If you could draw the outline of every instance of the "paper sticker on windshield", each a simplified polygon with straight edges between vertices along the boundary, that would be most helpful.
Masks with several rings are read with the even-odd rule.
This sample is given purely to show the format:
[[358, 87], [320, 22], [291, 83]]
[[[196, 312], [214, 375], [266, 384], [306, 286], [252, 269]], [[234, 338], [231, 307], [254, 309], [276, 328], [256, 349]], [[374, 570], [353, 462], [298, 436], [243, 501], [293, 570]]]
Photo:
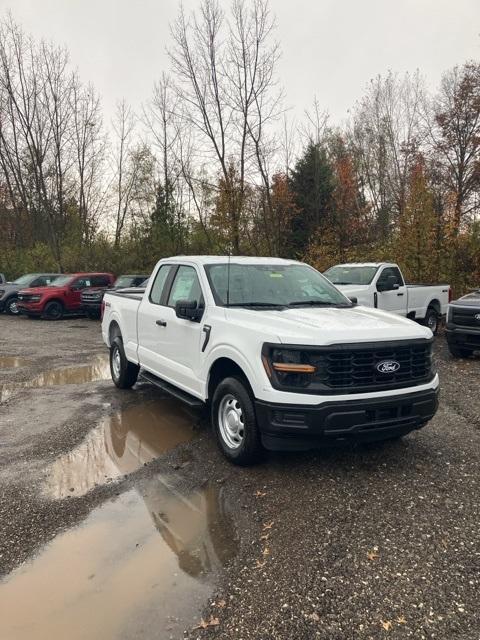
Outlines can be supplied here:
[[283, 278], [283, 274], [281, 273], [270, 272], [270, 277], [273, 278]]

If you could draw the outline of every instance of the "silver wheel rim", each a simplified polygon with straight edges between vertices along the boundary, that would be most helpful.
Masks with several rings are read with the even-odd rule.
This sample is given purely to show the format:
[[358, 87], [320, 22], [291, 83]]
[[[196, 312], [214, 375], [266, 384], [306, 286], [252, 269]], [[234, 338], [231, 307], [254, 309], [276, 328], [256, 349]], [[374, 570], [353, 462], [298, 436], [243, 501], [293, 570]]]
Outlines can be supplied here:
[[120, 377], [121, 369], [121, 359], [120, 352], [118, 348], [119, 347], [114, 347], [114, 349], [112, 355], [112, 368], [113, 374], [115, 379], [118, 379]]
[[15, 314], [19, 313], [18, 312], [18, 308], [17, 303], [16, 301], [13, 301], [9, 303], [9, 309], [10, 313]]
[[226, 394], [222, 399], [219, 405], [218, 412], [218, 420], [219, 428], [222, 439], [229, 448], [236, 449], [242, 445], [245, 434], [245, 428], [243, 412], [240, 404], [237, 398], [231, 394]]
[[428, 326], [432, 331], [433, 332], [436, 330], [437, 326], [437, 319], [436, 315], [431, 314], [428, 319]]

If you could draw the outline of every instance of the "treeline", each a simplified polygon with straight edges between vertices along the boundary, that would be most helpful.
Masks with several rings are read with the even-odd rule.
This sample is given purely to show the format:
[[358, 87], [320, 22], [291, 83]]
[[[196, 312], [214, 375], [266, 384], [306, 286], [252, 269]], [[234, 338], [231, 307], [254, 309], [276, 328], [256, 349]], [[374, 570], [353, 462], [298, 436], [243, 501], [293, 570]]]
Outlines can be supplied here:
[[195, 13], [187, 16], [182, 9], [171, 28], [170, 67], [154, 86], [151, 100], [136, 114], [123, 100], [107, 127], [95, 89], [84, 84], [70, 65], [67, 50], [31, 39], [9, 16], [0, 23], [0, 269], [11, 277], [35, 269], [105, 269], [120, 272], [147, 270], [162, 256], [183, 253], [221, 253], [273, 255], [306, 259], [322, 269], [342, 260], [397, 260], [411, 279], [451, 281], [458, 293], [480, 283], [480, 64], [471, 61], [445, 72], [439, 87], [430, 93], [419, 73], [399, 75], [392, 72], [371, 81], [362, 99], [353, 106], [347, 125], [336, 127], [316, 99], [301, 119], [293, 120], [276, 72], [280, 49], [275, 37], [275, 21], [266, 0], [234, 0], [226, 14], [216, 0], [203, 0]]

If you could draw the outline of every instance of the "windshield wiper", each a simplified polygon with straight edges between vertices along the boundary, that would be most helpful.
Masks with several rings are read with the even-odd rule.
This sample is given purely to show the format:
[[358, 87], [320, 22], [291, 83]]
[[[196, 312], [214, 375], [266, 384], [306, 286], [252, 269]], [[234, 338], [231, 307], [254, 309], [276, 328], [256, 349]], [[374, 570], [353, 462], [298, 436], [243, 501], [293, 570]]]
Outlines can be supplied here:
[[269, 308], [282, 309], [286, 308], [286, 305], [277, 303], [259, 302], [246, 302], [240, 303], [230, 303], [225, 307], [244, 307], [253, 308], [257, 307], [264, 308]]
[[305, 300], [301, 301], [294, 301], [289, 303], [289, 306], [304, 306], [302, 305], [309, 306], [335, 306], [336, 303], [317, 300]]

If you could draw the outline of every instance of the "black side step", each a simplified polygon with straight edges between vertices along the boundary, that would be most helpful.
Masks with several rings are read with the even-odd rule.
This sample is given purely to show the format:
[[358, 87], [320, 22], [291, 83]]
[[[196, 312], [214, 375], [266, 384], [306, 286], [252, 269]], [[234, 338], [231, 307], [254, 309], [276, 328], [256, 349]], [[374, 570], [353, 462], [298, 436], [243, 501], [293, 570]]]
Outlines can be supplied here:
[[201, 408], [205, 406], [205, 403], [199, 399], [180, 389], [149, 372], [141, 369], [139, 375], [139, 377], [161, 389], [163, 391], [185, 403], [192, 408]]

